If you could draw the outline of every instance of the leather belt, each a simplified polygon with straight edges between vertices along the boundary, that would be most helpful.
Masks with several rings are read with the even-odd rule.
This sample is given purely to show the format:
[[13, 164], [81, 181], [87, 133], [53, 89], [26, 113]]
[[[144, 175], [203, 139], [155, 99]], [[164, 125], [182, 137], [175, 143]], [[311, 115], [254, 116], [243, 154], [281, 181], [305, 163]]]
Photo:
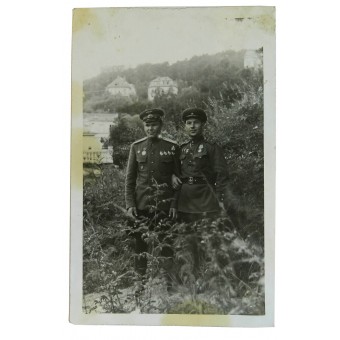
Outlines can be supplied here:
[[199, 177], [189, 177], [185, 178], [181, 178], [182, 183], [186, 183], [191, 185], [194, 184], [206, 184], [207, 182], [205, 178]]

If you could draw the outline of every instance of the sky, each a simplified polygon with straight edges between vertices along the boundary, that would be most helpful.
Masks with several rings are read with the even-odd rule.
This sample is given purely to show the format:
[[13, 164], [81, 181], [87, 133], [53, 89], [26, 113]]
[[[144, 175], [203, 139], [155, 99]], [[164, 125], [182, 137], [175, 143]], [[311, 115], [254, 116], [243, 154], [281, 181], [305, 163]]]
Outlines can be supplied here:
[[212, 54], [227, 50], [254, 49], [264, 46], [267, 40], [272, 38], [274, 31], [273, 9], [269, 7], [221, 7], [201, 8], [128, 8], [75, 9], [73, 16], [73, 45], [72, 49], [73, 67], [73, 80], [83, 80], [95, 76], [104, 68], [116, 65], [122, 65], [126, 67], [134, 67], [140, 64], [166, 62], [173, 63], [180, 60], [188, 59], [195, 55]]

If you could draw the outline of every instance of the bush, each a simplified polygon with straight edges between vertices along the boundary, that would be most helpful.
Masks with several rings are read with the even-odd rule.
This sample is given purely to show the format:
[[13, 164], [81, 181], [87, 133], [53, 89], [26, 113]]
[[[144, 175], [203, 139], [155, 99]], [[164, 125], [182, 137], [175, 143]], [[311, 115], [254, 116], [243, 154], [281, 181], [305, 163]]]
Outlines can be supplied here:
[[113, 163], [121, 169], [125, 167], [128, 157], [131, 143], [145, 136], [143, 130], [141, 123], [139, 121], [139, 117], [127, 115], [121, 115], [118, 119], [117, 124], [111, 127], [110, 132], [110, 136], [109, 143], [113, 148]]
[[[84, 312], [130, 313], [138, 307], [144, 313], [259, 314], [264, 314], [264, 296], [263, 281], [264, 275], [263, 248], [243, 238], [229, 217], [222, 217], [215, 220], [203, 220], [193, 223], [175, 223], [167, 218], [160, 217], [155, 210], [154, 218], [132, 221], [126, 218], [124, 209], [121, 205], [123, 192], [123, 171], [107, 167], [102, 167], [100, 176], [87, 181], [84, 187], [84, 248], [83, 283], [85, 297], [96, 293], [96, 299], [84, 303]], [[134, 253], [132, 232], [141, 231], [144, 238], [149, 245], [149, 253], [139, 254], [148, 258], [148, 266], [145, 276], [141, 277], [134, 269], [134, 258], [138, 255]], [[169, 266], [169, 258], [161, 252], [166, 247], [172, 247], [174, 263]], [[170, 279], [173, 290], [170, 295], [166, 289]]]
[[210, 141], [219, 143], [223, 147], [228, 166], [229, 182], [226, 203], [233, 220], [244, 236], [252, 237], [255, 241], [263, 243], [263, 222], [264, 200], [264, 165], [263, 132], [263, 76], [262, 71], [247, 70], [236, 91], [241, 94], [241, 98], [236, 100], [231, 107], [224, 97], [210, 99], [207, 106], [209, 120], [205, 134]]

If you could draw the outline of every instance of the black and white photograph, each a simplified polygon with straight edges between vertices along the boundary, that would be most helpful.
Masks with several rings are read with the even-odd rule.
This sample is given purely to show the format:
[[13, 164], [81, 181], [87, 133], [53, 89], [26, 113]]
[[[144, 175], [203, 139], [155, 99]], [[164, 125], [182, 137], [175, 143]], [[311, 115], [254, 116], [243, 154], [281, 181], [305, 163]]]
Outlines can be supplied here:
[[70, 321], [76, 324], [200, 325], [205, 326], [272, 326], [274, 315], [275, 98], [275, 7], [178, 7], [172, 8], [81, 8], [73, 9], [72, 64], [71, 240]]
[[339, 339], [338, 317], [339, 313], [339, 201], [340, 181], [338, 104], [340, 71], [336, 61], [338, 53], [338, 3], [334, 1], [291, 2], [274, 0], [212, 1], [61, 0], [52, 2], [12, 0], [3, 3], [1, 26], [2, 131], [1, 202], [1, 339], [119, 339], [158, 340], [189, 339], [286, 340], [293, 337], [301, 339]]

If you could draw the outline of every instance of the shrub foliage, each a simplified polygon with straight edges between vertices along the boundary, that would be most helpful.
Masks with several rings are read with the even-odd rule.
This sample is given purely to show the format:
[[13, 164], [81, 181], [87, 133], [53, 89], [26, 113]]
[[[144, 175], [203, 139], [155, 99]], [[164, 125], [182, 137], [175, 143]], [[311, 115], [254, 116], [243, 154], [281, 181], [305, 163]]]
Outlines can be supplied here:
[[[264, 310], [264, 294], [263, 279], [264, 275], [263, 246], [243, 237], [234, 224], [230, 217], [225, 216], [214, 220], [206, 219], [193, 223], [176, 223], [166, 218], [158, 218], [130, 221], [125, 216], [124, 210], [121, 205], [123, 186], [123, 171], [103, 166], [101, 175], [90, 180], [84, 186], [83, 276], [84, 312], [130, 313], [138, 308], [144, 313], [262, 314]], [[145, 276], [141, 277], [134, 269], [135, 255], [131, 233], [140, 230], [149, 246], [149, 251], [140, 255], [148, 258], [148, 267]], [[172, 248], [174, 256], [171, 266], [167, 265], [169, 258], [161, 255], [161, 249], [168, 246]], [[173, 290], [167, 293], [167, 285], [170, 280]], [[142, 286], [142, 294], [137, 294]]]

